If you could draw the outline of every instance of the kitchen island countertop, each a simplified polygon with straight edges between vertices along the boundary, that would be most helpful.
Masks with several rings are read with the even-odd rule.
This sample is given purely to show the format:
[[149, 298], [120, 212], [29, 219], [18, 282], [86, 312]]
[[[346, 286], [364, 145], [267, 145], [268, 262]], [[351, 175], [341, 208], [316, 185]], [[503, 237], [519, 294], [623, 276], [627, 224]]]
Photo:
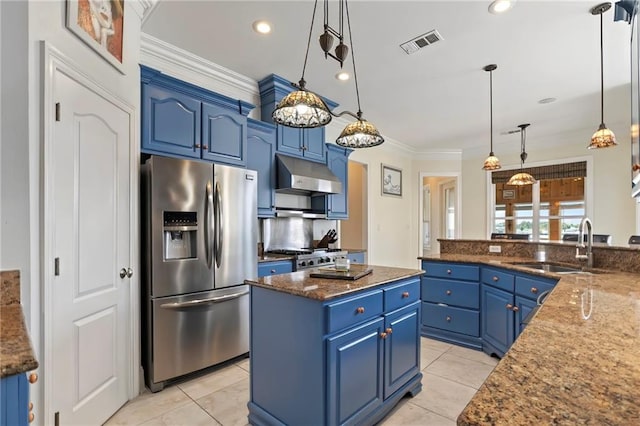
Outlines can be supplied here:
[[311, 269], [288, 273], [263, 277], [244, 281], [246, 284], [257, 286], [321, 301], [326, 300], [367, 289], [397, 280], [422, 275], [422, 270], [389, 267], [370, 265], [359, 265], [363, 267], [372, 268], [372, 273], [356, 280], [349, 280], [318, 278], [314, 278], [309, 275], [315, 270]]
[[[511, 424], [638, 424], [640, 420], [640, 280], [640, 274], [611, 271], [593, 270], [594, 274], [576, 274], [562, 275], [539, 271], [536, 275], [558, 277], [559, 281], [535, 316], [478, 391], [457, 419], [458, 425]], [[489, 266], [497, 266], [531, 274], [537, 272], [509, 263], [532, 259], [460, 254], [444, 254], [420, 259], [433, 261], [477, 263]]]

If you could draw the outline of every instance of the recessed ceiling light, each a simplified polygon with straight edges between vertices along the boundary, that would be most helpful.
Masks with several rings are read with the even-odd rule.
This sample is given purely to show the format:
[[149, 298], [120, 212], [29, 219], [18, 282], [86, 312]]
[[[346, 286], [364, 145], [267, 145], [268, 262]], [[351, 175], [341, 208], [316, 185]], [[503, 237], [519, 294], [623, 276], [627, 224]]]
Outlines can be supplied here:
[[344, 71], [339, 71], [335, 76], [335, 78], [341, 81], [345, 81], [349, 80], [350, 76], [348, 72]]
[[267, 34], [271, 32], [271, 25], [269, 22], [262, 20], [258, 20], [260, 21], [255, 21], [252, 25], [253, 29], [258, 33], [263, 34]]
[[558, 99], [554, 97], [550, 97], [548, 98], [544, 98], [539, 100], [538, 103], [541, 104], [548, 104], [556, 101]]
[[505, 12], [511, 8], [513, 3], [516, 0], [493, 0], [490, 5], [488, 9], [490, 13], [495, 14], [499, 14]]

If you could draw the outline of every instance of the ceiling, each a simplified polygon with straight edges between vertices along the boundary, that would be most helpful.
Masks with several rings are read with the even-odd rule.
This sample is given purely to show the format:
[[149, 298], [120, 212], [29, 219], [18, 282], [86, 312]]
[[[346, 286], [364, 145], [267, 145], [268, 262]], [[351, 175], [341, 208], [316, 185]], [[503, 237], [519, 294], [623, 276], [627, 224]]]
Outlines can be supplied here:
[[[511, 10], [501, 15], [489, 14], [489, 0], [461, 1], [380, 1], [350, 0], [349, 7], [362, 110], [365, 118], [375, 124], [383, 135], [418, 151], [489, 148], [490, 129], [489, 73], [482, 70], [485, 65], [494, 63], [499, 66], [493, 73], [493, 102], [494, 150], [521, 148], [519, 136], [505, 133], [522, 123], [530, 123], [527, 139], [562, 139], [559, 135], [578, 132], [584, 134], [585, 145], [600, 121], [599, 16], [592, 16], [589, 11], [599, 1], [517, 1]], [[143, 32], [257, 81], [272, 73], [296, 82], [300, 80], [314, 1], [188, 1], [160, 0], [143, 26]], [[629, 122], [629, 49], [630, 27], [625, 21], [613, 22], [613, 8], [604, 14], [604, 54], [605, 120], [621, 139], [627, 135]], [[317, 41], [322, 29], [323, 2], [319, 0], [305, 77], [308, 88], [340, 104], [336, 111], [358, 111], [353, 79], [343, 83], [334, 78], [340, 66], [335, 60], [325, 59]], [[409, 56], [398, 45], [435, 28], [444, 39]], [[269, 20], [274, 30], [268, 36], [253, 32], [252, 23], [259, 19]], [[337, 0], [329, 1], [330, 25], [337, 29]], [[540, 104], [539, 99], [557, 97], [554, 103]], [[352, 64], [350, 58], [344, 67], [351, 72]]]

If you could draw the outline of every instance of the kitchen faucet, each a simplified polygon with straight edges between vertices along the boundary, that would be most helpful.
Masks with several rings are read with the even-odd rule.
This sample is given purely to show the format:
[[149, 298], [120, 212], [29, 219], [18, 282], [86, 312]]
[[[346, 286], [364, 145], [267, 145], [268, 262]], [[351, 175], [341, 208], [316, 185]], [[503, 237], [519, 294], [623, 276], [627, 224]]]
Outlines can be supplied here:
[[[576, 259], [584, 260], [585, 258], [587, 261], [587, 267], [592, 269], [593, 265], [593, 258], [592, 249], [593, 241], [592, 222], [587, 216], [583, 217], [579, 226], [579, 230], [578, 243], [576, 249]], [[587, 226], [587, 232], [588, 236], [587, 241], [587, 250], [586, 254], [580, 254], [580, 248], [585, 248], [584, 237], [584, 229], [586, 224]]]

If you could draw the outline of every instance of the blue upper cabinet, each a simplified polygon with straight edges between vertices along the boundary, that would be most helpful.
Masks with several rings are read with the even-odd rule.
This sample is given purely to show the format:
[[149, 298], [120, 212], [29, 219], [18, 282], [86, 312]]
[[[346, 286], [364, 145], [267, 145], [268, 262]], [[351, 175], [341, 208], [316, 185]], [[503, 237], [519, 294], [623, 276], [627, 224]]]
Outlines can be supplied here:
[[327, 148], [327, 165], [332, 172], [339, 178], [343, 185], [341, 194], [335, 194], [327, 195], [327, 217], [330, 219], [348, 219], [348, 157], [352, 151], [351, 149], [342, 148], [336, 145], [330, 144], [326, 144]]
[[257, 121], [248, 118], [247, 129], [247, 168], [256, 170], [258, 174], [258, 217], [275, 217], [275, 165], [274, 161], [276, 134], [276, 130], [274, 125]]
[[151, 154], [160, 154], [188, 158], [199, 158], [211, 161], [244, 167], [247, 161], [247, 116], [253, 105], [218, 94], [166, 75], [145, 66], [141, 66], [142, 100], [142, 133], [141, 152]]
[[[277, 151], [280, 152], [318, 162], [325, 162], [325, 131], [324, 127], [308, 129], [291, 128], [286, 126], [277, 125]], [[288, 80], [273, 74], [258, 82], [261, 99], [261, 120], [273, 124], [272, 113], [278, 102], [288, 94], [296, 89]], [[331, 110], [335, 108], [338, 104], [323, 97], [324, 101]]]
[[226, 108], [210, 104], [202, 103], [202, 158], [207, 160], [241, 166], [245, 166], [247, 161], [247, 117]]
[[167, 153], [187, 157], [200, 158], [201, 123], [200, 102], [188, 96], [166, 89], [150, 85], [145, 83], [142, 87], [142, 150], [149, 153]]

